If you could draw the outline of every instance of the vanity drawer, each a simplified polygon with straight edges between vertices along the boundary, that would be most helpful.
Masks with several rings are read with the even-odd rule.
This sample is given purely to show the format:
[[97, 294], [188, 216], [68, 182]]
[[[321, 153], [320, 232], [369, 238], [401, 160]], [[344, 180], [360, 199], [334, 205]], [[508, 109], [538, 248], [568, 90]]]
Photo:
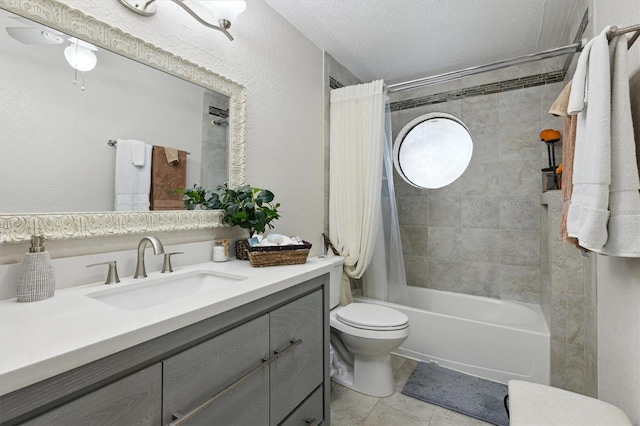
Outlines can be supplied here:
[[162, 365], [158, 363], [82, 396], [30, 420], [23, 424], [27, 425], [64, 426], [84, 424], [96, 425], [159, 425], [162, 399]]
[[291, 302], [271, 312], [271, 352], [280, 351], [301, 340], [297, 346], [279, 356], [277, 362], [272, 363], [270, 367], [271, 375], [271, 406], [270, 425], [277, 425], [323, 382], [323, 295], [322, 290], [317, 290], [312, 293]]
[[[260, 368], [263, 363], [262, 359], [269, 356], [269, 315], [266, 314], [189, 349], [163, 361], [164, 376], [163, 387], [163, 424], [168, 424], [206, 403], [206, 407], [184, 423], [205, 425], [220, 424], [228, 425], [265, 424], [269, 411], [269, 370], [267, 366]], [[229, 389], [232, 384], [256, 369], [255, 373], [241, 382]]]
[[321, 385], [299, 407], [280, 425], [283, 426], [316, 426], [322, 423], [323, 415], [323, 388]]

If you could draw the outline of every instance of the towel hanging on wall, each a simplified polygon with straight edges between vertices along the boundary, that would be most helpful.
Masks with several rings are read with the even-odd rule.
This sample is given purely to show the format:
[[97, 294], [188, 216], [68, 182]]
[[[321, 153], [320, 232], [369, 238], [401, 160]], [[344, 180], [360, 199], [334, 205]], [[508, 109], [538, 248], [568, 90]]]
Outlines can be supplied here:
[[640, 257], [640, 178], [636, 158], [636, 144], [634, 138], [629, 86], [629, 76], [627, 66], [627, 36], [617, 36], [611, 40], [610, 47], [612, 68], [611, 111], [611, 183], [609, 189], [609, 207], [610, 215], [607, 227], [608, 231], [608, 239], [600, 253], [612, 256], [629, 257]]
[[577, 245], [578, 243], [577, 239], [568, 236], [566, 222], [573, 186], [572, 180], [573, 166], [573, 161], [575, 146], [575, 136], [577, 120], [576, 115], [569, 115], [567, 111], [572, 82], [570, 81], [564, 88], [549, 110], [549, 114], [556, 116], [563, 117], [562, 167], [562, 180], [561, 184], [562, 196], [562, 212], [560, 220], [560, 238], [565, 242], [570, 244]]
[[603, 32], [588, 43], [580, 56], [573, 81], [568, 108], [568, 114], [577, 114], [577, 121], [572, 194], [567, 220], [568, 235], [578, 238], [580, 246], [606, 255], [628, 257], [640, 257], [640, 180], [638, 176], [629, 97], [629, 78], [627, 70], [627, 39], [625, 35], [612, 38], [611, 47], [607, 42], [608, 26]]
[[186, 185], [187, 159], [187, 153], [188, 152], [160, 146], [153, 146], [151, 177], [150, 204], [151, 210], [184, 210], [183, 194], [179, 193], [172, 193], [176, 189], [183, 189]]
[[151, 146], [139, 141], [133, 140], [127, 140], [119, 139], [117, 145], [116, 154], [115, 177], [115, 211], [149, 211], [149, 193], [151, 181]]

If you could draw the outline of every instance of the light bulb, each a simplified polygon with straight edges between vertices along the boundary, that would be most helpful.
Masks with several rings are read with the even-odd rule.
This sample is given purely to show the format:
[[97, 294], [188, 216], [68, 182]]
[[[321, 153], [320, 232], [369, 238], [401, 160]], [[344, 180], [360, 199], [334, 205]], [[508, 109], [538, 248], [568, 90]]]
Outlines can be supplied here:
[[72, 38], [69, 46], [65, 48], [64, 53], [66, 59], [70, 66], [79, 71], [85, 72], [90, 71], [97, 65], [97, 57], [94, 51], [97, 50], [94, 45]]

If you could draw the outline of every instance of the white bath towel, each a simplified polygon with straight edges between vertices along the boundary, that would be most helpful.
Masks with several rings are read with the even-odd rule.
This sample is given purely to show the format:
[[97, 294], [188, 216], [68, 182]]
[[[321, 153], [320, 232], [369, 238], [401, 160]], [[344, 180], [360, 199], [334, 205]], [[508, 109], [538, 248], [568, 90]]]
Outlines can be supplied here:
[[596, 251], [600, 250], [608, 240], [607, 225], [609, 217], [609, 190], [611, 171], [610, 123], [611, 115], [610, 110], [611, 94], [609, 49], [606, 34], [610, 27], [606, 27], [602, 33], [589, 42], [582, 52], [574, 75], [568, 109], [568, 114], [577, 114], [577, 123], [573, 175], [573, 190], [567, 218], [567, 231], [569, 236], [577, 238], [581, 247]]
[[133, 165], [138, 166], [145, 166], [146, 157], [146, 149], [147, 145], [143, 142], [135, 140], [127, 140], [130, 146], [131, 152], [131, 157]]
[[593, 38], [585, 45], [579, 57], [571, 84], [572, 84], [569, 95], [569, 98], [567, 106], [567, 114], [574, 115], [584, 110], [586, 103], [587, 75], [589, 54], [593, 45], [597, 38]]
[[[115, 179], [115, 211], [149, 211], [149, 199], [151, 179], [151, 164], [152, 146], [138, 141], [124, 140], [118, 140], [116, 152]], [[140, 146], [139, 143], [143, 144], [143, 154], [141, 159], [139, 153], [140, 148], [136, 148], [136, 162], [144, 164], [139, 166], [134, 164], [134, 152], [132, 145]]]
[[640, 181], [636, 157], [636, 149], [632, 119], [627, 61], [627, 37], [622, 35], [614, 38], [610, 43], [610, 55], [612, 60], [611, 73], [611, 180], [609, 191], [609, 207], [610, 215], [608, 225], [608, 240], [600, 252], [607, 255], [625, 257], [640, 257]]

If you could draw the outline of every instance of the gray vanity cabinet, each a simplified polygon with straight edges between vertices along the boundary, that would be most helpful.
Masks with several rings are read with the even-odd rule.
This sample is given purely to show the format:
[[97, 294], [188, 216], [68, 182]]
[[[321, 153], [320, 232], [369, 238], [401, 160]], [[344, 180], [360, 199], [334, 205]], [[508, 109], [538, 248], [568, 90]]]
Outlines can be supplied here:
[[[322, 291], [317, 290], [238, 327], [163, 361], [163, 425], [182, 419], [178, 424], [193, 425], [278, 425], [312, 393], [322, 385], [324, 373], [323, 368], [323, 338]], [[322, 399], [318, 407], [322, 413]], [[305, 426], [306, 418], [300, 424]]]
[[117, 381], [109, 385], [93, 391], [30, 420], [25, 424], [43, 426], [64, 426], [85, 424], [90, 425], [148, 425], [159, 424], [162, 399], [161, 385], [162, 381], [162, 368], [160, 362]]
[[[163, 361], [164, 374], [163, 381], [163, 424], [167, 425], [199, 407], [204, 408], [184, 423], [191, 425], [203, 424], [240, 425], [258, 424], [269, 416], [269, 379], [268, 368], [256, 369], [264, 363], [263, 358], [268, 358], [269, 348], [269, 314], [260, 317]], [[252, 372], [256, 372], [240, 384], [228, 389], [239, 379]]]
[[320, 387], [310, 395], [304, 403], [300, 406], [280, 425], [282, 426], [317, 426], [322, 422], [323, 416], [323, 388]]
[[299, 346], [279, 356], [277, 362], [272, 363], [270, 367], [271, 375], [271, 406], [270, 425], [277, 425], [315, 390], [323, 382], [323, 340], [322, 315], [322, 291], [317, 291], [271, 312], [271, 352], [275, 354], [280, 351], [301, 340]]
[[40, 425], [168, 425], [174, 422], [181, 425], [294, 425], [307, 426], [329, 422], [329, 370], [328, 275], [323, 275], [195, 323], [0, 397], [0, 426], [21, 424]]

